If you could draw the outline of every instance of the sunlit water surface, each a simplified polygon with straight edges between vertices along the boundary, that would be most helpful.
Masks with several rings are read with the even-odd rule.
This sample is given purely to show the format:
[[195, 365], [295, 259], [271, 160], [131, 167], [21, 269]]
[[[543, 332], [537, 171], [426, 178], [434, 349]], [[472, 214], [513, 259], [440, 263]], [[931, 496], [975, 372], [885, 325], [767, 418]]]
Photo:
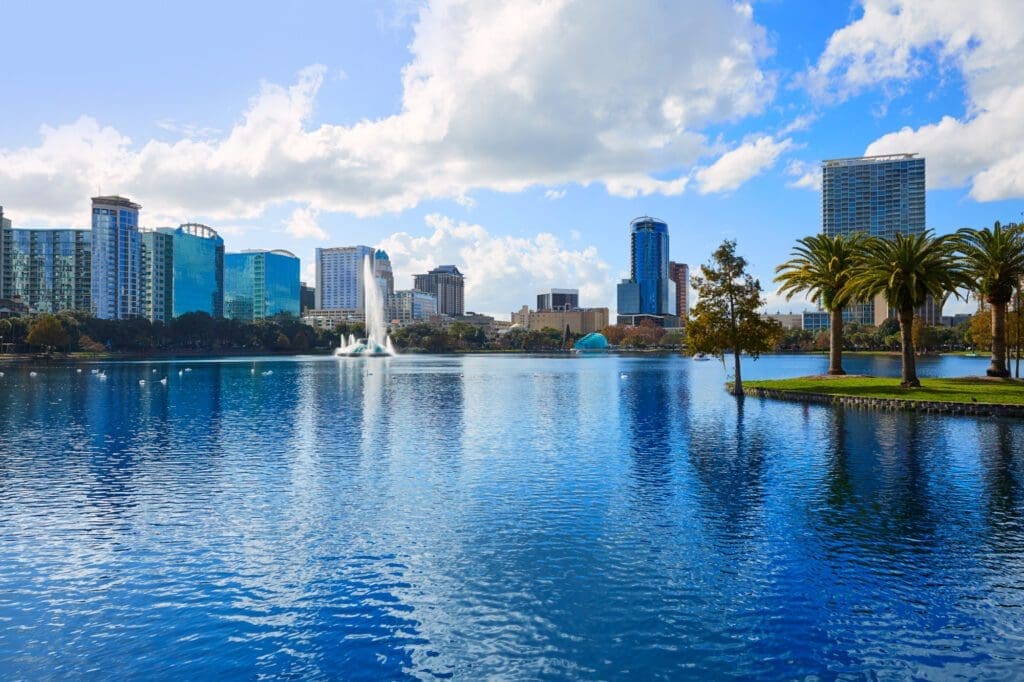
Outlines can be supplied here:
[[[477, 357], [316, 358], [134, 363], [29, 368], [6, 366], [0, 382], [0, 678], [53, 677], [221, 679], [267, 677], [641, 678], [794, 677], [873, 673], [882, 676], [1024, 675], [1024, 422], [882, 413], [732, 398], [724, 393], [722, 365], [673, 357]], [[770, 357], [745, 365], [749, 377], [806, 374], [825, 369], [821, 357]], [[982, 373], [984, 359], [922, 361], [923, 376]], [[850, 371], [896, 374], [891, 358], [851, 358]]]

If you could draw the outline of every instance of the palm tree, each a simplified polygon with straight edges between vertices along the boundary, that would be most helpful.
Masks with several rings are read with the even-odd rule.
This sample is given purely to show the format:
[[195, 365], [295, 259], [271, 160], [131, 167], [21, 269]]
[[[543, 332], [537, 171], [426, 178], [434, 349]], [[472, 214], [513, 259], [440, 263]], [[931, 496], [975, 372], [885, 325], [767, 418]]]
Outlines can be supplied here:
[[1010, 373], [1006, 363], [1006, 342], [1005, 325], [1007, 306], [1024, 276], [1024, 229], [1017, 225], [1002, 226], [997, 220], [992, 229], [986, 228], [979, 230], [964, 228], [957, 233], [959, 250], [962, 254], [964, 271], [972, 282], [972, 289], [991, 306], [992, 355], [987, 374], [994, 377], [1008, 377]]
[[843, 291], [849, 279], [856, 255], [863, 247], [864, 237], [860, 232], [846, 236], [838, 235], [834, 237], [822, 234], [801, 238], [793, 250], [791, 259], [776, 268], [776, 282], [782, 283], [779, 292], [785, 294], [788, 300], [798, 293], [809, 293], [811, 301], [818, 304], [830, 313], [830, 354], [828, 375], [841, 375], [846, 373], [842, 366], [843, 326], [843, 310], [851, 300]]
[[898, 234], [891, 240], [872, 237], [866, 239], [853, 267], [850, 278], [842, 293], [851, 299], [870, 300], [880, 293], [890, 307], [897, 311], [900, 325], [902, 353], [902, 368], [901, 387], [919, 387], [921, 382], [917, 379], [912, 334], [915, 309], [925, 304], [927, 298], [941, 299], [966, 283], [955, 255], [957, 240], [953, 235], [936, 236], [929, 230], [921, 233], [906, 235]]

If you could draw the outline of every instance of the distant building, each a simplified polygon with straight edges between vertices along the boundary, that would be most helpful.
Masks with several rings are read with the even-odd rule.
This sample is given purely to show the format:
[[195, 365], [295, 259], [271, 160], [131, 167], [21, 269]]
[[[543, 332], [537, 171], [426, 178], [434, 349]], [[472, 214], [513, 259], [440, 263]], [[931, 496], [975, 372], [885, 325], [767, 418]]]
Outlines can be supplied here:
[[[822, 232], [828, 236], [849, 235], [857, 232], [891, 240], [896, 234], [906, 235], [923, 233], [926, 228], [926, 189], [925, 159], [914, 154], [896, 154], [892, 155], [825, 160], [822, 164]], [[843, 310], [844, 321], [853, 321], [868, 325], [877, 325], [894, 315], [880, 296], [873, 301], [852, 303]], [[941, 318], [941, 302], [930, 301], [918, 313], [927, 324], [937, 324]]]
[[669, 261], [669, 279], [675, 284], [675, 313], [680, 319], [681, 326], [684, 326], [689, 314], [688, 298], [689, 284], [689, 269], [687, 264]]
[[240, 253], [227, 253], [224, 258], [224, 311], [227, 318], [250, 322], [280, 315], [299, 316], [301, 311], [300, 259], [286, 250], [248, 250]]
[[537, 295], [536, 311], [567, 310], [579, 309], [579, 289], [557, 289], [553, 288], [548, 291]]
[[394, 279], [391, 262], [386, 252], [382, 250], [377, 250], [374, 255], [373, 264], [374, 274], [378, 281], [384, 298], [395, 293], [394, 284]]
[[586, 334], [603, 330], [609, 325], [609, 308], [595, 308], [579, 309], [572, 310], [547, 310], [530, 312], [527, 327], [530, 331], [551, 328], [563, 332], [567, 326], [572, 334]]
[[120, 196], [102, 196], [92, 198], [91, 269], [91, 305], [96, 317], [103, 319], [126, 319], [141, 316], [140, 276], [141, 262], [141, 243], [138, 225], [140, 205]]
[[141, 232], [141, 281], [140, 285], [141, 303], [141, 314], [152, 322], [169, 322], [174, 316], [173, 305], [174, 285], [174, 263], [173, 228], [169, 231], [146, 230]]
[[434, 294], [437, 298], [439, 315], [459, 316], [465, 314], [464, 287], [464, 275], [453, 265], [442, 265], [427, 273], [414, 275], [414, 289]]
[[82, 229], [12, 228], [10, 220], [0, 218], [0, 298], [13, 299], [33, 312], [53, 313], [66, 310], [91, 311], [91, 231]]
[[800, 313], [789, 313], [785, 314], [779, 313], [770, 314], [766, 313], [761, 315], [762, 319], [778, 322], [783, 329], [802, 329], [804, 316]]
[[389, 320], [404, 326], [410, 324], [427, 321], [437, 315], [437, 298], [433, 293], [414, 290], [397, 290], [387, 298], [387, 316]]
[[216, 318], [224, 317], [224, 242], [217, 232], [208, 226], [196, 223], [186, 223], [176, 229], [161, 228], [157, 231], [173, 235], [173, 316], [178, 317], [187, 313], [204, 312]]
[[362, 311], [351, 309], [313, 309], [307, 311], [301, 318], [303, 322], [319, 329], [333, 330], [339, 323], [364, 323], [365, 319]]
[[669, 238], [667, 222], [646, 216], [632, 220], [629, 227], [630, 261], [630, 278], [621, 282], [617, 288], [617, 315], [619, 324], [634, 325], [645, 319], [649, 319], [662, 326], [675, 327], [679, 324], [676, 309], [676, 285], [669, 275]]
[[301, 314], [305, 314], [306, 311], [314, 309], [316, 305], [315, 292], [315, 287], [307, 285], [305, 282], [300, 282], [300, 308]]
[[364, 309], [364, 260], [366, 256], [373, 258], [375, 250], [368, 246], [316, 248], [315, 310], [354, 310], [362, 317]]
[[802, 329], [810, 331], [817, 331], [828, 330], [830, 327], [830, 314], [826, 311], [807, 311], [802, 314]]
[[528, 327], [531, 313], [528, 305], [524, 305], [518, 312], [512, 312], [510, 315], [510, 324], [515, 325], [519, 325], [523, 327]]

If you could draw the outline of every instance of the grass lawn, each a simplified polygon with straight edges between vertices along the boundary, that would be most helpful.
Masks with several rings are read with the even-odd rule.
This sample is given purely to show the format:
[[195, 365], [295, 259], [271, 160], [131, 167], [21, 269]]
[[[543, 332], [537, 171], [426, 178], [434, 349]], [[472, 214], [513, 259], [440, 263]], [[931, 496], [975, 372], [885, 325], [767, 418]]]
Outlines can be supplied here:
[[921, 378], [922, 387], [906, 389], [899, 386], [899, 378], [889, 377], [849, 376], [811, 376], [791, 379], [745, 381], [744, 386], [779, 390], [855, 397], [949, 402], [1024, 405], [1024, 380], [996, 379], [981, 377], [949, 378]]

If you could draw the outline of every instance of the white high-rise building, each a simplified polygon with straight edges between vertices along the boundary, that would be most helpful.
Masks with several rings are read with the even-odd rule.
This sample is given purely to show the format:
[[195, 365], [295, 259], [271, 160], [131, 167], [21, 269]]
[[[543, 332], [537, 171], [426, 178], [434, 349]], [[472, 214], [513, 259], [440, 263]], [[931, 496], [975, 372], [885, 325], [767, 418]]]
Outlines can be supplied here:
[[347, 310], [356, 312], [361, 316], [364, 312], [364, 285], [363, 264], [366, 256], [373, 258], [375, 250], [367, 245], [346, 247], [317, 248], [316, 255], [315, 309], [320, 310]]

